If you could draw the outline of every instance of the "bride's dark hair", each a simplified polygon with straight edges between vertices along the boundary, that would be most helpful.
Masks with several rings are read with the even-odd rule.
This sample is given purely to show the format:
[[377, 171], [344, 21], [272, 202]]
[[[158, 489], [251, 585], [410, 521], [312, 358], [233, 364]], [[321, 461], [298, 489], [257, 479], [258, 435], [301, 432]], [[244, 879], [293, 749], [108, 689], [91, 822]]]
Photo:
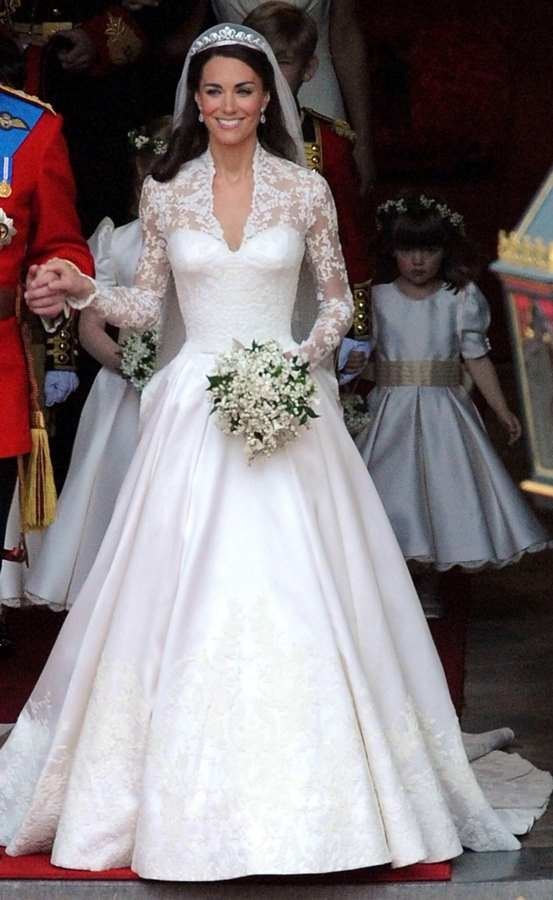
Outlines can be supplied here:
[[198, 53], [190, 62], [187, 81], [187, 93], [181, 120], [172, 135], [166, 153], [155, 164], [151, 173], [154, 179], [160, 182], [166, 182], [173, 178], [184, 163], [199, 156], [206, 150], [208, 143], [208, 132], [205, 124], [200, 122], [194, 96], [199, 87], [203, 69], [208, 60], [216, 56], [237, 59], [243, 62], [256, 72], [262, 82], [264, 91], [270, 92], [270, 100], [265, 111], [266, 122], [258, 125], [258, 137], [260, 142], [269, 152], [286, 159], [295, 160], [295, 146], [285, 126], [281, 108], [275, 85], [273, 69], [269, 59], [260, 51], [237, 44], [209, 48]]

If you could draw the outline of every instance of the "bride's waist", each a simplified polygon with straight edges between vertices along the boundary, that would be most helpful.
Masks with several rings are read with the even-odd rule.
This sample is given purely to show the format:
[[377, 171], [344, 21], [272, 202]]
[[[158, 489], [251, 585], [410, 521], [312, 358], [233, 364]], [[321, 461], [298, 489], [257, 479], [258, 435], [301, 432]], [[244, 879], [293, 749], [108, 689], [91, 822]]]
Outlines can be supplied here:
[[188, 354], [199, 354], [218, 355], [232, 349], [237, 343], [247, 347], [254, 341], [258, 343], [264, 343], [270, 340], [276, 341], [282, 346], [283, 350], [295, 349], [298, 345], [293, 338], [289, 330], [278, 333], [251, 332], [237, 329], [234, 333], [226, 334], [201, 335], [187, 332], [186, 340], [182, 352]]

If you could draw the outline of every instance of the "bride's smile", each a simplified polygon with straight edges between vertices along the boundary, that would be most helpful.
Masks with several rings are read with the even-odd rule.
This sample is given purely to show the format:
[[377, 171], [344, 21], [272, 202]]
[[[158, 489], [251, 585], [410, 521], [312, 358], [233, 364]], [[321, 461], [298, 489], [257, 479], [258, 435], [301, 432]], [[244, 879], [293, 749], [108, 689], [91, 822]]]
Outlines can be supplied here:
[[269, 95], [263, 88], [262, 80], [250, 66], [238, 59], [215, 56], [206, 63], [195, 99], [209, 133], [211, 141], [233, 145], [255, 140], [256, 130], [263, 112], [269, 101]]

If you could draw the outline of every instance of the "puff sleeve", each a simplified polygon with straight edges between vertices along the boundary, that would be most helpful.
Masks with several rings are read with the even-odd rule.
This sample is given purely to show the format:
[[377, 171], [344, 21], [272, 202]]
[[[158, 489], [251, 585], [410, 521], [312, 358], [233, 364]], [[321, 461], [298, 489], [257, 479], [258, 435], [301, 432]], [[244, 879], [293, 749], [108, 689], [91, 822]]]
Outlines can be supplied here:
[[490, 312], [488, 302], [477, 286], [473, 283], [469, 283], [460, 296], [459, 317], [459, 335], [461, 356], [466, 359], [475, 359], [486, 355], [490, 349], [490, 343], [486, 335], [490, 324]]

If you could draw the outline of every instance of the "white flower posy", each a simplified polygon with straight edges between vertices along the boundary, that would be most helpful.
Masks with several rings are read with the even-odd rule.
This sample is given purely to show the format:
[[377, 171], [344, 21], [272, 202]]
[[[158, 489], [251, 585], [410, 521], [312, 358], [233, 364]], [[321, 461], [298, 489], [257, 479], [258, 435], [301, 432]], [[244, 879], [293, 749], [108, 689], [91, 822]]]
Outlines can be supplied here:
[[340, 398], [343, 409], [344, 418], [344, 422], [348, 431], [352, 437], [356, 437], [371, 421], [371, 417], [366, 408], [366, 402], [365, 398], [358, 394], [354, 393], [342, 394]]
[[145, 132], [134, 129], [128, 132], [128, 139], [131, 146], [136, 152], [150, 152], [157, 156], [163, 155], [166, 151], [168, 147], [168, 142], [162, 138], [156, 137], [152, 137]]
[[143, 334], [131, 333], [121, 343], [121, 375], [130, 382], [138, 392], [142, 391], [151, 378], [155, 371], [159, 341], [159, 328], [144, 332]]
[[300, 428], [309, 426], [309, 419], [318, 417], [314, 411], [316, 386], [309, 373], [309, 366], [297, 356], [287, 357], [278, 342], [271, 340], [264, 343], [253, 342], [251, 347], [244, 347], [236, 341], [234, 349], [219, 356], [214, 374], [208, 376], [209, 385], [207, 389], [211, 394], [212, 410], [222, 431], [227, 434], [242, 434], [245, 439], [245, 452], [250, 464], [259, 454], [270, 455], [297, 436]]

